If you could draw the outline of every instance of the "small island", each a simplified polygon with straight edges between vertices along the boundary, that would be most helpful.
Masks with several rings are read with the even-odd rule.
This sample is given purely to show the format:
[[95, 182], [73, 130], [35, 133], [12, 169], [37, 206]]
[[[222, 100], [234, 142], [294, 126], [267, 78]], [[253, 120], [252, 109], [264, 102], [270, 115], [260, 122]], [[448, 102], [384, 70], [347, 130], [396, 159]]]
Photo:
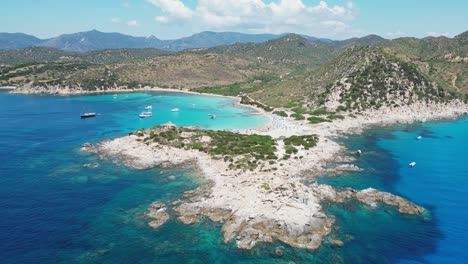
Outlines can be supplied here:
[[[395, 207], [400, 213], [418, 215], [424, 213], [425, 209], [401, 197], [371, 188], [360, 190], [348, 188], [338, 189], [328, 185], [315, 183], [308, 185], [304, 184], [304, 180], [331, 170], [326, 166], [336, 160], [350, 162], [354, 159], [351, 151], [346, 149], [335, 142], [336, 137], [343, 134], [359, 132], [365, 126], [375, 124], [383, 125], [398, 122], [411, 122], [424, 119], [434, 119], [460, 115], [464, 110], [455, 104], [450, 107], [443, 105], [444, 111], [433, 111], [438, 107], [414, 105], [410, 108], [401, 108], [391, 114], [380, 111], [358, 116], [347, 116], [327, 122], [315, 123], [264, 112], [271, 120], [270, 124], [259, 128], [240, 131], [216, 131], [199, 129], [194, 127], [178, 127], [171, 123], [133, 132], [127, 136], [102, 142], [95, 145], [85, 144], [82, 150], [98, 154], [103, 158], [107, 157], [120, 160], [127, 166], [142, 169], [158, 166], [167, 167], [189, 163], [205, 182], [203, 186], [195, 190], [186, 192], [182, 198], [174, 201], [156, 201], [149, 206], [146, 216], [150, 219], [149, 225], [155, 228], [162, 226], [172, 217], [185, 224], [192, 224], [202, 221], [203, 216], [223, 224], [222, 229], [226, 243], [234, 239], [238, 248], [251, 249], [259, 242], [267, 242], [280, 241], [294, 247], [309, 249], [317, 249], [322, 243], [325, 237], [333, 231], [335, 220], [334, 216], [325, 214], [321, 203], [342, 203], [351, 199], [361, 202], [371, 208], [378, 207], [381, 203]], [[348, 169], [360, 170], [351, 164], [337, 165], [333, 172], [339, 173]], [[385, 113], [388, 117], [384, 123], [381, 118]], [[341, 245], [342, 241], [334, 239], [335, 243]], [[410, 112], [414, 115], [404, 114]]]

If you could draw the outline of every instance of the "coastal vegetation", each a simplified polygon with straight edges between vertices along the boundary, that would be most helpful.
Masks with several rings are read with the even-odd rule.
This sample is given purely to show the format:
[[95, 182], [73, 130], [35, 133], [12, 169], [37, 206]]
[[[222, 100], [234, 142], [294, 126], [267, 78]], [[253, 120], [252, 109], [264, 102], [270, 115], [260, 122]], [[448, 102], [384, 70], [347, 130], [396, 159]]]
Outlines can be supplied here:
[[284, 157], [277, 157], [278, 148], [277, 139], [273, 139], [272, 136], [252, 134], [243, 134], [227, 131], [202, 130], [186, 127], [178, 127], [174, 125], [161, 125], [145, 130], [140, 130], [130, 133], [139, 137], [141, 141], [147, 144], [156, 143], [160, 145], [173, 147], [183, 149], [191, 149], [206, 153], [217, 159], [223, 160], [229, 163], [229, 169], [254, 170], [264, 163], [274, 163], [281, 158], [288, 159], [294, 154], [298, 153], [300, 149], [308, 150], [316, 145], [319, 139], [317, 135], [312, 135], [294, 136], [283, 138], [285, 152], [288, 154]]
[[308, 118], [307, 119], [310, 124], [315, 124], [325, 122], [329, 122], [329, 120], [324, 118], [315, 116], [312, 116]]
[[[262, 43], [240, 43], [203, 49], [190, 49], [174, 53], [153, 49], [111, 49], [80, 53], [44, 47], [38, 47], [13, 50], [0, 50], [0, 85], [18, 87], [17, 92], [28, 91], [55, 92], [59, 89], [102, 91], [113, 89], [139, 89], [145, 87], [159, 87], [241, 97], [242, 103], [249, 104], [271, 111], [275, 108], [286, 108], [293, 112], [290, 117], [300, 121], [310, 117], [315, 122], [340, 118], [335, 112], [356, 114], [368, 109], [393, 108], [418, 102], [444, 103], [457, 98], [468, 101], [467, 67], [468, 57], [467, 32], [450, 39], [443, 37], [424, 39], [403, 38], [390, 41], [374, 35], [341, 41], [322, 42], [291, 33]], [[285, 116], [281, 111], [275, 113]]]

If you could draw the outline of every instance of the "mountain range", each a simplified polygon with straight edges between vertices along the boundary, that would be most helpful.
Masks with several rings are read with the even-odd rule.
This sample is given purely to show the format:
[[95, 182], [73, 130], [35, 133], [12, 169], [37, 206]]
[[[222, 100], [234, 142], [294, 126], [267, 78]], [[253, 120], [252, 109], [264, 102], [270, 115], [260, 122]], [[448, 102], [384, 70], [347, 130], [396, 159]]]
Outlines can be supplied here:
[[[178, 51], [193, 48], [205, 48], [223, 45], [228, 45], [236, 43], [258, 43], [281, 37], [283, 35], [267, 34], [248, 34], [233, 32], [211, 32], [207, 31], [195, 34], [191, 36], [172, 40], [161, 40], [154, 36], [144, 37], [137, 37], [126, 35], [119, 33], [106, 33], [95, 30], [91, 31], [65, 34], [53, 38], [45, 39], [40, 39], [34, 36], [21, 33], [0, 33], [0, 49], [11, 49], [24, 48], [38, 46], [61, 49], [67, 51], [82, 52], [106, 49], [135, 48], [155, 48], [167, 51]], [[309, 36], [303, 36], [309, 40], [315, 41], [332, 42], [328, 39], [321, 39]]]

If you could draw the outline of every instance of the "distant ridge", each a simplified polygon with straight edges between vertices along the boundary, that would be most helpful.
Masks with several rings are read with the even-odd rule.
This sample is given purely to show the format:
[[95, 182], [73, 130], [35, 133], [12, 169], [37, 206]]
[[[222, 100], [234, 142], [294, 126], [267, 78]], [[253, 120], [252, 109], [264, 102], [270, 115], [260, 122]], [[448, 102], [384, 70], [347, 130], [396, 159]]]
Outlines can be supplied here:
[[40, 44], [42, 40], [31, 35], [29, 35], [21, 33], [0, 33], [0, 49], [13, 49], [29, 47], [38, 45]]
[[[287, 34], [249, 34], [234, 32], [219, 32], [205, 31], [190, 36], [172, 40], [161, 40], [154, 36], [144, 37], [139, 37], [131, 36], [119, 33], [107, 33], [94, 30], [69, 34], [64, 34], [53, 38], [45, 39], [40, 39], [34, 36], [21, 33], [0, 33], [0, 49], [11, 49], [26, 48], [36, 46], [41, 46], [76, 52], [83, 52], [107, 49], [136, 48], [154, 48], [167, 51], [180, 51], [185, 49], [198, 48], [207, 48], [224, 45], [229, 45], [237, 43], [259, 43], [278, 38]], [[333, 40], [303, 35], [303, 37], [310, 41], [331, 42]]]
[[[195, 34], [191, 36], [173, 40], [161, 40], [154, 36], [144, 37], [136, 37], [118, 33], [106, 33], [95, 30], [85, 32], [81, 32], [70, 34], [65, 34], [49, 39], [40, 39], [30, 35], [19, 33], [0, 33], [0, 49], [14, 49], [41, 46], [76, 52], [83, 52], [106, 49], [135, 48], [155, 48], [168, 51], [178, 51], [193, 48], [207, 48], [222, 45], [228, 45], [236, 43], [258, 43], [263, 42], [280, 37], [282, 35], [266, 34], [248, 34], [233, 32], [214, 32], [206, 31]], [[308, 38], [317, 39], [312, 37]]]

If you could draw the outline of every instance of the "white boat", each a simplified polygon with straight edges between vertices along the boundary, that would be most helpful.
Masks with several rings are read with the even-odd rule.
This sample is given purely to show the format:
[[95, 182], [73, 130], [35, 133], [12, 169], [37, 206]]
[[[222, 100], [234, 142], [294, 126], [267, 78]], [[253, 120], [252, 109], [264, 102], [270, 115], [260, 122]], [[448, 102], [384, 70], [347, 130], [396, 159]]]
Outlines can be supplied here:
[[218, 116], [215, 115], [210, 115], [210, 119], [214, 119]]
[[172, 112], [178, 112], [181, 110], [179, 108], [175, 108], [170, 111]]
[[146, 107], [145, 106], [145, 110], [152, 110], [153, 109], [151, 105]]
[[152, 112], [144, 111], [145, 112], [141, 112], [139, 116], [141, 118], [151, 117], [152, 116]]
[[416, 164], [416, 162], [413, 162], [409, 163], [410, 168], [411, 167], [414, 167]]
[[420, 140], [422, 139], [422, 136], [419, 136], [415, 139]]
[[80, 115], [80, 118], [88, 118], [95, 117], [96, 115], [96, 113], [92, 112], [88, 112], [90, 113], [84, 113]]

